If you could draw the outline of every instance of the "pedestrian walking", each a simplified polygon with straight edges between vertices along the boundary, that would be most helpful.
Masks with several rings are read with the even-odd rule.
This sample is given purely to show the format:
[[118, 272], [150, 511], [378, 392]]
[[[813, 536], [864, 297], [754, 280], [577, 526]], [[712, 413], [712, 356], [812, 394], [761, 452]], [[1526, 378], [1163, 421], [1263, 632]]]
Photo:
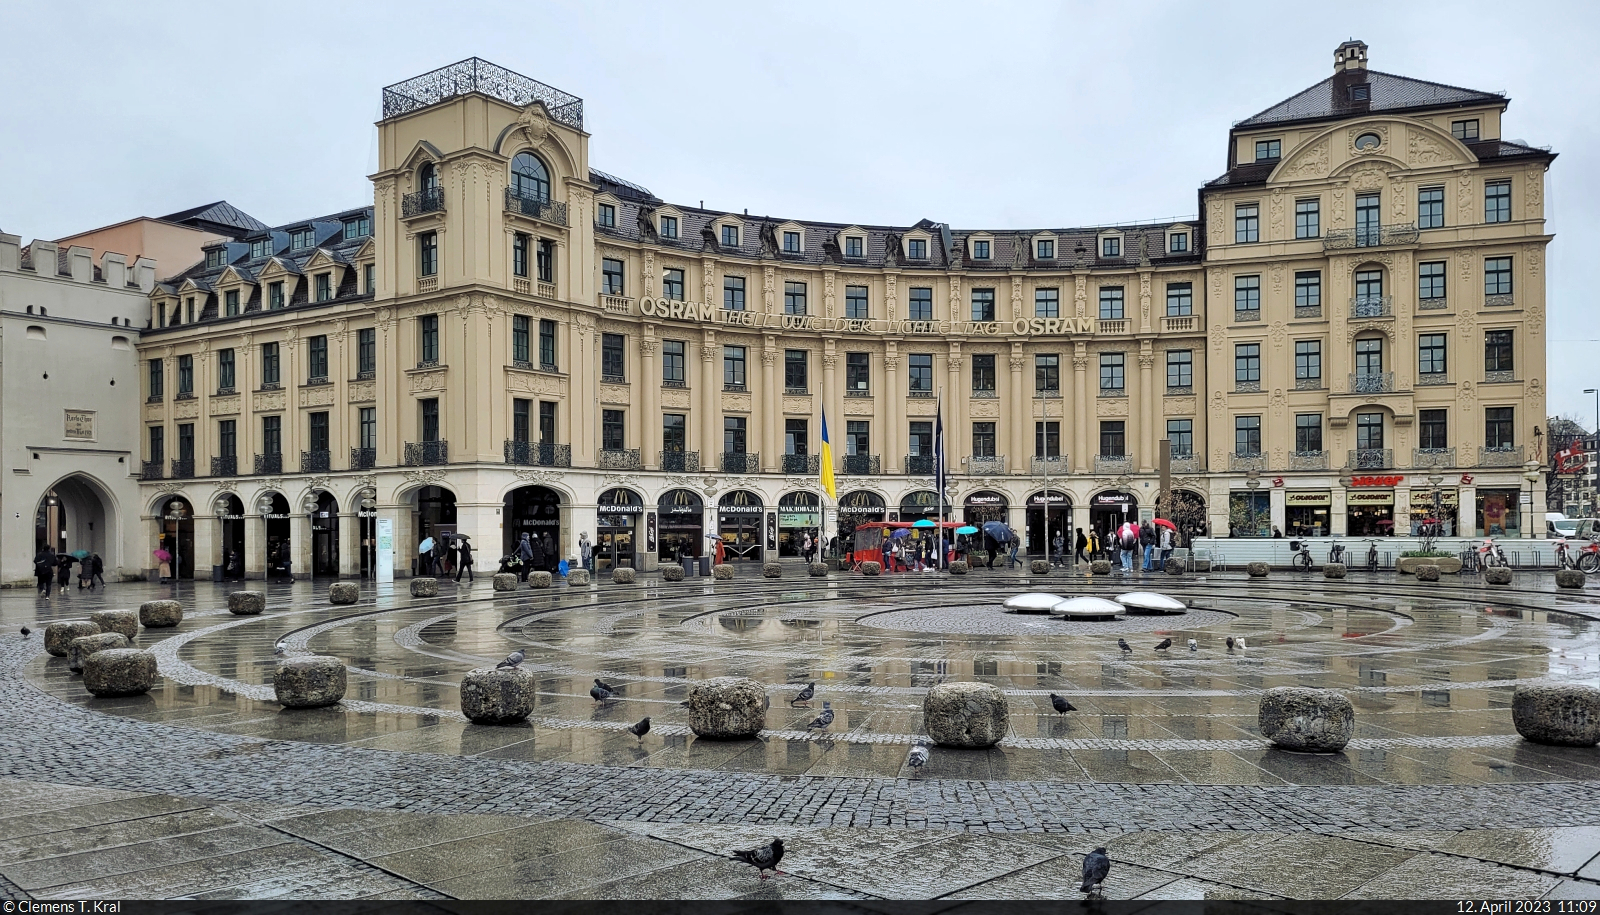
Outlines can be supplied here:
[[46, 546], [37, 552], [34, 558], [34, 571], [40, 595], [46, 600], [50, 599], [51, 589], [56, 569], [56, 554], [50, 546]]
[[806, 532], [803, 536], [800, 546], [800, 553], [805, 563], [810, 564], [811, 560], [810, 556], [812, 548], [812, 541], [810, 533]]
[[1080, 527], [1076, 529], [1075, 546], [1075, 562], [1086, 562], [1085, 551], [1086, 547], [1089, 545], [1089, 541], [1083, 529]]
[[454, 573], [455, 580], [459, 581], [460, 559], [461, 544], [458, 537], [452, 535], [448, 541], [446, 574]]
[[474, 562], [471, 546], [467, 538], [458, 537], [459, 545], [457, 549], [459, 562], [455, 576], [455, 581], [459, 582], [463, 573], [467, 575], [469, 583], [475, 582], [473, 571]]
[[1175, 539], [1174, 534], [1172, 529], [1163, 525], [1161, 528], [1159, 548], [1161, 552], [1161, 565], [1164, 570], [1167, 564], [1170, 559], [1174, 549]]
[[1121, 568], [1125, 574], [1133, 571], [1134, 554], [1139, 545], [1139, 535], [1137, 526], [1130, 522], [1124, 522], [1118, 533], [1118, 546], [1121, 552]]
[[548, 571], [553, 570], [558, 557], [555, 544], [550, 534], [547, 531], [542, 537], [542, 545], [544, 557], [544, 561], [540, 564], [539, 569]]
[[537, 537], [531, 537], [529, 541], [529, 554], [528, 559], [529, 571], [541, 571], [545, 569], [547, 557], [545, 549], [545, 538]]
[[426, 536], [418, 546], [418, 576], [427, 577], [431, 575], [433, 570], [432, 560], [434, 547], [434, 540], [432, 536]]
[[524, 532], [518, 544], [516, 554], [520, 564], [518, 571], [520, 581], [525, 582], [532, 568], [532, 563], [534, 555], [533, 543], [529, 534]]
[[157, 561], [159, 582], [164, 584], [171, 576], [171, 570], [170, 566], [171, 554], [163, 548], [159, 547], [152, 554]]
[[96, 582], [103, 588], [105, 584], [103, 576], [103, 571], [104, 565], [102, 557], [97, 552], [91, 554], [92, 579], [91, 590]]
[[69, 553], [60, 553], [57, 559], [58, 564], [57, 579], [58, 590], [64, 593], [70, 581], [71, 575], [71, 569], [75, 558]]
[[593, 547], [588, 538], [587, 532], [582, 532], [579, 536], [579, 551], [581, 564], [584, 569], [592, 572], [593, 552]]
[[1142, 570], [1147, 572], [1154, 571], [1154, 563], [1157, 540], [1153, 522], [1144, 520], [1139, 526], [1139, 539], [1143, 554]]
[[1052, 565], [1064, 563], [1065, 540], [1059, 529], [1051, 541], [1051, 555], [1050, 559]]
[[1008, 569], [1020, 564], [1017, 557], [1021, 546], [1021, 538], [1013, 531], [1007, 543], [1008, 549]]

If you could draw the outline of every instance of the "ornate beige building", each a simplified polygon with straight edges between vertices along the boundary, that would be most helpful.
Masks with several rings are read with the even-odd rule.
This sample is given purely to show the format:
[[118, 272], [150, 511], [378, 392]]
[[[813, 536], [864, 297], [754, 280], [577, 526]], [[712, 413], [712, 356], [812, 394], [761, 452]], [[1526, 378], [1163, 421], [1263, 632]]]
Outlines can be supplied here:
[[[589, 166], [582, 100], [475, 58], [386, 88], [373, 206], [278, 228], [209, 250], [207, 262], [156, 287], [140, 353], [147, 363], [145, 497], [151, 519], [180, 499], [195, 517], [189, 526], [151, 520], [150, 534], [182, 532], [202, 566], [238, 551], [249, 574], [286, 565], [296, 574], [358, 574], [371, 563], [372, 516], [392, 518], [402, 575], [422, 538], [450, 529], [471, 535], [486, 566], [526, 531], [568, 558], [586, 533], [602, 559], [644, 566], [704, 552], [715, 535], [737, 556], [789, 553], [803, 531], [931, 513], [936, 410], [946, 433], [947, 496], [957, 518], [1006, 520], [1042, 551], [1047, 490], [1051, 530], [1104, 524], [1158, 509], [1160, 441], [1170, 441], [1175, 515], [1222, 530], [1241, 509], [1251, 525], [1311, 521], [1321, 492], [1321, 522], [1342, 533], [1348, 518], [1369, 523], [1366, 476], [1391, 475], [1391, 520], [1403, 527], [1421, 466], [1477, 476], [1477, 493], [1522, 479], [1518, 455], [1543, 407], [1541, 175], [1552, 154], [1496, 139], [1506, 99], [1367, 71], [1361, 44], [1340, 48], [1340, 75], [1234, 128], [1226, 174], [1200, 191], [1205, 221], [977, 232], [926, 220], [898, 227], [793, 220], [675, 205]], [[1506, 367], [1480, 370], [1477, 349], [1501, 329], [1513, 332]], [[840, 500], [822, 500], [817, 471], [825, 418]], [[1443, 367], [1423, 378], [1418, 347], [1436, 331], [1446, 336]], [[1489, 410], [1511, 408], [1510, 442], [1484, 436]], [[1511, 258], [1508, 297], [1477, 292], [1503, 275], [1499, 258]], [[1436, 296], [1417, 293], [1439, 262], [1448, 269]], [[1442, 223], [1418, 227], [1443, 187]], [[1447, 411], [1445, 433], [1422, 430], [1436, 406]], [[1501, 221], [1499, 180], [1514, 187]], [[1478, 498], [1472, 485], [1453, 486], [1464, 504]], [[1451, 136], [1463, 120], [1477, 124], [1473, 137]], [[1339, 102], [1365, 84], [1365, 104]]]

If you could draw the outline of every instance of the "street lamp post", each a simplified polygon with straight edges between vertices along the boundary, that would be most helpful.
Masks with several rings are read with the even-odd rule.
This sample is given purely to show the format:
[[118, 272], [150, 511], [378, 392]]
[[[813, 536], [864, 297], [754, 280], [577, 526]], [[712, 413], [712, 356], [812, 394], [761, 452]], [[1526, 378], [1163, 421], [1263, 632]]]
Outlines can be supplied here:
[[[314, 541], [310, 552], [314, 558], [315, 551], [315, 516], [321, 504], [316, 490], [308, 493], [302, 503], [302, 508], [307, 516], [308, 526], [306, 535]], [[314, 577], [315, 562], [313, 558], [305, 572], [308, 580]], [[293, 578], [292, 566], [293, 558], [291, 553], [290, 579]]]
[[173, 581], [176, 588], [181, 578], [181, 524], [187, 513], [185, 508], [181, 505], [174, 503], [170, 507], [166, 518], [174, 523], [174, 546]]
[[228, 523], [231, 506], [228, 497], [219, 497], [214, 504], [214, 513], [221, 523], [221, 534], [223, 542], [223, 548], [221, 552], [224, 579], [227, 575], [229, 566], [228, 546], [231, 542], [229, 535]]
[[[1039, 446], [1043, 479], [1044, 545], [1047, 559], [1054, 565], [1056, 558], [1052, 556], [1051, 521], [1051, 506], [1050, 469], [1053, 458], [1050, 453], [1048, 429], [1049, 418], [1049, 406], [1054, 394], [1059, 395], [1059, 389], [1053, 392], [1048, 389], [1040, 392], [1035, 396], [1040, 400], [1043, 423], [1041, 429]], [[1056, 451], [1058, 457], [1061, 450], [1060, 443], [1059, 426]], [[1063, 553], [1067, 553], [1066, 534], [1064, 530], [1063, 535]]]
[[375, 582], [376, 574], [377, 540], [376, 535], [375, 492], [371, 490], [361, 490], [359, 503], [361, 511], [371, 517], [370, 528], [367, 540], [370, 546], [370, 559], [368, 567], [368, 574]]
[[273, 501], [270, 495], [263, 495], [258, 500], [256, 508], [261, 517], [263, 526], [262, 538], [265, 561], [263, 572], [263, 580], [268, 579], [270, 575], [271, 563], [270, 546], [265, 535], [266, 525], [273, 506]]
[[1249, 492], [1249, 501], [1247, 518], [1249, 528], [1252, 532], [1251, 536], [1255, 536], [1258, 526], [1256, 522], [1256, 512], [1254, 499], [1257, 490], [1261, 484], [1257, 470], [1247, 471], [1245, 484]]
[[1529, 539], [1535, 536], [1534, 531], [1535, 523], [1532, 518], [1534, 505], [1534, 487], [1538, 480], [1542, 464], [1537, 460], [1530, 460], [1524, 464], [1523, 478], [1529, 482], [1527, 510], [1519, 513], [1521, 517], [1522, 539]]

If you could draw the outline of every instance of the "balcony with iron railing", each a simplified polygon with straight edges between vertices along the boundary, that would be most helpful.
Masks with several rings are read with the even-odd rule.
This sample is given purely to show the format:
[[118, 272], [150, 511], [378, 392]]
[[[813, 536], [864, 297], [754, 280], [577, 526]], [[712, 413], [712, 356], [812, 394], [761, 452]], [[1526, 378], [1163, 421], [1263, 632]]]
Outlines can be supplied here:
[[971, 391], [970, 396], [973, 399], [998, 399], [998, 395], [996, 390], [992, 388], [985, 388], [983, 389], [975, 389]]
[[869, 398], [873, 396], [869, 388], [850, 388], [845, 391], [845, 398]]
[[1235, 379], [1233, 391], [1236, 393], [1260, 393], [1262, 389], [1260, 379]]
[[1367, 319], [1393, 316], [1392, 297], [1383, 295], [1353, 296], [1350, 306], [1350, 314], [1351, 318]]
[[448, 442], [444, 440], [422, 442], [404, 442], [404, 462], [406, 466], [429, 466], [444, 465], [449, 463], [448, 452]]
[[525, 466], [571, 467], [571, 452], [570, 445], [566, 444], [505, 440], [504, 445], [504, 463]]
[[1369, 394], [1390, 393], [1394, 392], [1394, 372], [1366, 372], [1364, 373], [1350, 373], [1349, 378], [1349, 394]]
[[1447, 372], [1423, 372], [1418, 374], [1416, 382], [1417, 386], [1428, 386], [1447, 385], [1451, 383]]
[[1294, 311], [1294, 318], [1301, 319], [1320, 318], [1322, 315], [1322, 309], [1320, 305], [1296, 305]]
[[1322, 390], [1322, 380], [1321, 376], [1312, 377], [1296, 378], [1295, 385], [1296, 390]]
[[331, 451], [325, 450], [317, 450], [315, 451], [305, 451], [301, 453], [300, 473], [325, 473], [331, 471]]
[[1006, 471], [1006, 457], [1001, 455], [993, 456], [973, 456], [968, 458], [967, 465], [968, 473], [976, 475], [1004, 475]]
[[351, 447], [350, 452], [350, 470], [368, 470], [376, 467], [376, 448], [363, 448]]
[[402, 218], [412, 218], [435, 212], [443, 212], [445, 208], [445, 201], [443, 189], [438, 187], [424, 189], [404, 195], [402, 199]]
[[1444, 310], [1448, 308], [1448, 299], [1445, 297], [1423, 297], [1418, 299], [1418, 306], [1419, 310]]
[[268, 474], [282, 474], [282, 453], [255, 454], [253, 465], [255, 474], [259, 475]]
[[165, 477], [166, 463], [164, 460], [142, 461], [140, 480], [160, 480]]
[[1199, 456], [1193, 453], [1179, 454], [1171, 454], [1170, 463], [1170, 470], [1174, 473], [1196, 473], [1204, 470]]
[[192, 459], [174, 459], [171, 463], [171, 473], [170, 475], [172, 479], [190, 479], [194, 477], [195, 473], [195, 461]]
[[1233, 319], [1235, 323], [1249, 323], [1260, 322], [1262, 319], [1262, 314], [1259, 308], [1255, 309], [1244, 310], [1236, 309], [1233, 314]]
[[697, 473], [701, 470], [700, 461], [700, 455], [698, 451], [662, 451], [658, 455], [661, 470], [665, 472], [688, 473]]
[[566, 203], [547, 199], [541, 197], [519, 194], [515, 187], [507, 186], [504, 190], [505, 211], [511, 213], [559, 226], [568, 226], [568, 209]]
[[1416, 224], [1367, 226], [1347, 229], [1330, 229], [1323, 234], [1323, 250], [1332, 250], [1412, 244], [1417, 241], [1419, 234]]
[[791, 475], [814, 475], [820, 472], [820, 456], [805, 454], [783, 454], [782, 459], [782, 472]]
[[1294, 451], [1289, 454], [1289, 464], [1288, 469], [1292, 471], [1325, 471], [1329, 469], [1329, 452], [1325, 450], [1316, 450], [1312, 451]]
[[1266, 453], [1258, 452], [1236, 452], [1229, 453], [1229, 470], [1233, 472], [1240, 472], [1251, 471], [1264, 472], [1268, 469]]
[[912, 388], [908, 392], [908, 397], [915, 399], [931, 399], [935, 397], [935, 392], [931, 389]]
[[1365, 448], [1349, 450], [1347, 465], [1351, 470], [1379, 470], [1390, 469], [1394, 467], [1393, 453], [1392, 449], [1382, 448]]
[[1412, 467], [1419, 470], [1431, 468], [1448, 469], [1456, 467], [1456, 449], [1452, 447], [1445, 448], [1413, 448], [1413, 454]]
[[1029, 470], [1031, 474], [1036, 475], [1063, 476], [1069, 474], [1071, 467], [1067, 454], [1049, 455], [1051, 456], [1034, 455], [1030, 456]]
[[753, 452], [728, 451], [721, 453], [719, 465], [723, 473], [733, 473], [752, 474], [760, 471], [760, 460], [759, 453]]
[[1484, 303], [1485, 307], [1509, 307], [1515, 304], [1514, 294], [1510, 293], [1502, 293], [1500, 294], [1486, 294], [1484, 297]]
[[1095, 472], [1101, 474], [1131, 474], [1135, 468], [1133, 456], [1125, 454], [1123, 455], [1096, 455], [1094, 462]]
[[210, 477], [232, 477], [237, 475], [237, 455], [213, 456], [210, 460]]
[[902, 464], [904, 473], [910, 475], [934, 475], [936, 464], [935, 455], [931, 454], [912, 454], [904, 456]]
[[640, 449], [601, 449], [597, 455], [597, 467], [606, 470], [639, 470], [642, 466]]
[[852, 475], [875, 475], [881, 473], [881, 459], [879, 455], [863, 454], [847, 454], [842, 457], [842, 473]]
[[1480, 446], [1479, 467], [1520, 467], [1524, 461], [1523, 450], [1522, 446]]

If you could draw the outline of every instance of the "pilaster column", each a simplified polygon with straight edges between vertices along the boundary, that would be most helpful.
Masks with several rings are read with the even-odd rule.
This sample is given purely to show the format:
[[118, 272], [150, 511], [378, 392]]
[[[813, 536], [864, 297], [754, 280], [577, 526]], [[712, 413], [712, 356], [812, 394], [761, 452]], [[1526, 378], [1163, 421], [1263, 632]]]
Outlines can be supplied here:
[[641, 375], [634, 379], [636, 389], [639, 393], [638, 427], [640, 431], [638, 442], [644, 469], [655, 470], [659, 467], [658, 454], [660, 447], [661, 422], [659, 418], [659, 385], [660, 377], [656, 369], [656, 353], [660, 343], [653, 337], [654, 325], [645, 325], [644, 334], [640, 342]]
[[1009, 359], [1008, 390], [1003, 392], [1002, 404], [1007, 405], [1008, 423], [1010, 427], [1011, 444], [1010, 471], [1012, 475], [1025, 475], [1031, 472], [1032, 467], [1030, 457], [1032, 453], [1028, 437], [1032, 429], [1032, 400], [1024, 386], [1024, 371], [1025, 358], [1022, 354], [1020, 344], [1014, 344]]
[[[830, 448], [836, 456], [844, 454], [843, 447], [844, 420], [842, 412], [842, 396], [836, 381], [836, 365], [838, 357], [833, 350], [834, 342], [830, 340], [824, 340], [825, 349], [821, 357], [822, 363], [822, 385], [818, 400], [824, 411], [822, 419], [827, 420], [826, 408], [833, 407], [833, 425], [829, 430]], [[821, 433], [819, 424], [818, 441], [818, 453], [821, 454]], [[839, 470], [837, 459], [835, 460], [834, 472]]]
[[[886, 474], [901, 472], [901, 452], [899, 444], [899, 431], [903, 421], [906, 392], [899, 386], [897, 368], [901, 357], [892, 353], [884, 358], [885, 382], [883, 394], [877, 400], [879, 406], [878, 415], [883, 416], [885, 429], [883, 435], [882, 472]], [[894, 512], [899, 506], [890, 505], [889, 510]]]
[[1154, 387], [1152, 383], [1152, 373], [1155, 356], [1149, 349], [1151, 342], [1145, 341], [1138, 356], [1140, 372], [1139, 379], [1139, 410], [1137, 414], [1130, 410], [1130, 420], [1137, 425], [1140, 445], [1138, 464], [1141, 473], [1153, 472], [1156, 461], [1156, 427], [1159, 421], [1154, 405]]
[[264, 578], [266, 566], [265, 548], [266, 544], [265, 529], [265, 520], [258, 514], [251, 513], [253, 506], [246, 505], [246, 513], [240, 523], [244, 524], [245, 538], [244, 565], [246, 578], [257, 580]]
[[759, 423], [762, 457], [761, 466], [764, 472], [775, 473], [782, 467], [779, 431], [782, 421], [775, 366], [778, 352], [776, 337], [766, 336], [763, 341], [762, 360], [762, 416], [751, 417]]
[[338, 516], [338, 575], [342, 578], [359, 578], [363, 551], [367, 549], [361, 538], [362, 520], [358, 510], [341, 512]]
[[959, 343], [951, 343], [947, 361], [946, 416], [945, 457], [947, 473], [962, 473], [962, 459], [970, 453], [970, 432], [964, 420], [968, 398], [961, 388], [962, 357]]
[[289, 523], [290, 529], [290, 539], [291, 573], [293, 580], [303, 580], [311, 578], [312, 568], [312, 548], [311, 520], [302, 512], [300, 506], [291, 503]]
[[1089, 453], [1090, 446], [1089, 427], [1093, 421], [1093, 414], [1089, 408], [1089, 388], [1087, 380], [1088, 357], [1086, 343], [1076, 343], [1073, 357], [1075, 414], [1072, 420], [1073, 442], [1071, 457], [1074, 473], [1087, 473], [1092, 464]]
[[707, 331], [700, 346], [701, 364], [699, 387], [701, 395], [701, 466], [703, 471], [712, 472], [720, 469], [720, 455], [722, 448], [721, 424], [719, 407], [720, 403], [721, 377], [717, 360], [720, 352], [713, 332]]
[[193, 559], [195, 580], [209, 580], [212, 565], [222, 564], [220, 534], [222, 523], [213, 515], [196, 515], [193, 520], [193, 548], [195, 552]]

